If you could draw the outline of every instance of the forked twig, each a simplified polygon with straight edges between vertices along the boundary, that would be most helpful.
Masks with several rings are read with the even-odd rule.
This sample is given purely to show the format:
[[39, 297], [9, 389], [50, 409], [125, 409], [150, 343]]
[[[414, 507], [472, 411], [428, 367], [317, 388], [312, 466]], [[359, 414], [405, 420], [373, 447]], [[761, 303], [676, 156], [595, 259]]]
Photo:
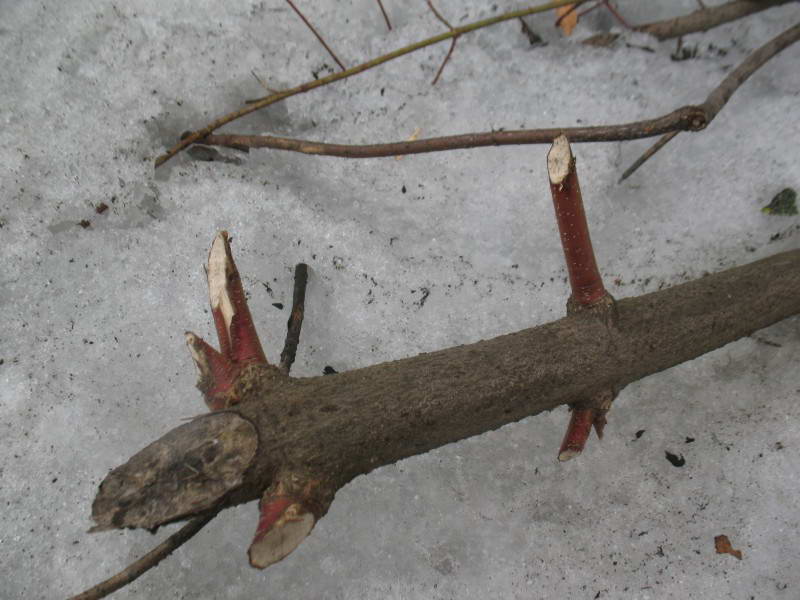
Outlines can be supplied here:
[[[442, 73], [445, 66], [451, 57], [457, 42], [458, 36], [452, 38], [450, 47], [433, 80], [431, 85], [436, 85]], [[444, 24], [451, 31], [455, 28], [439, 13], [430, 0], [426, 0], [428, 6], [438, 20]]]
[[[618, 125], [480, 132], [410, 141], [365, 145], [330, 144], [290, 138], [229, 134], [209, 136], [202, 140], [204, 144], [225, 146], [254, 148], [261, 147], [311, 154], [356, 158], [369, 158], [422, 153], [489, 146], [551, 143], [554, 138], [563, 133], [574, 143], [623, 141], [670, 134], [681, 131], [699, 131], [705, 128], [724, 106], [736, 90], [754, 72], [781, 51], [800, 39], [800, 23], [778, 36], [754, 52], [720, 83], [700, 106], [687, 105], [659, 118]], [[665, 138], [658, 142], [659, 148], [669, 140]], [[628, 169], [626, 177], [635, 170]], [[658, 147], [647, 154], [652, 155]]]
[[[800, 40], [800, 22], [763, 45], [749, 56], [723, 80], [721, 84], [710, 93], [704, 103], [700, 106], [704, 111], [708, 125], [712, 121], [736, 91], [748, 78], [773, 57], [789, 46]], [[659, 150], [677, 135], [677, 131], [664, 136], [634, 162], [622, 175], [620, 182], [632, 175], [635, 171]]]
[[[338, 73], [304, 83], [288, 90], [281, 91], [256, 100], [247, 101], [248, 105], [218, 118], [201, 129], [181, 137], [180, 141], [165, 153], [156, 158], [154, 166], [157, 168], [181, 151], [224, 125], [251, 113], [292, 96], [350, 77], [404, 55], [462, 34], [505, 21], [549, 10], [570, 4], [579, 4], [583, 3], [569, 0], [554, 0], [549, 3], [526, 9], [515, 11], [473, 23], [402, 48]], [[700, 18], [695, 18], [695, 12], [687, 16], [640, 26], [636, 30], [650, 33], [662, 39], [699, 31], [704, 31], [730, 21], [792, 0], [764, 0], [760, 2], [753, 2], [749, 0], [734, 0], [727, 4], [703, 10]]]
[[171, 158], [190, 145], [205, 137], [217, 129], [248, 114], [292, 96], [350, 77], [420, 49], [454, 37], [502, 22], [528, 15], [551, 10], [574, 2], [574, 0], [553, 0], [545, 4], [510, 12], [475, 22], [404, 47], [340, 72], [307, 82], [290, 89], [251, 101], [245, 106], [213, 121], [201, 129], [184, 136], [168, 151], [156, 158], [154, 167], [158, 168]]

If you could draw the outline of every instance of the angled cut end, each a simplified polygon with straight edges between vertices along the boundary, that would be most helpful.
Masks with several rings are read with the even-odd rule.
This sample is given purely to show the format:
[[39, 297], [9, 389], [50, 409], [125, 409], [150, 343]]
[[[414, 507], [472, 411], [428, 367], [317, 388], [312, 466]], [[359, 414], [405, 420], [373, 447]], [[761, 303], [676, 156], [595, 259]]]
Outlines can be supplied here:
[[187, 345], [198, 372], [198, 380], [196, 386], [204, 395], [207, 406], [212, 410], [218, 410], [225, 407], [227, 397], [231, 391], [237, 371], [235, 367], [230, 361], [199, 337], [191, 332], [186, 332], [185, 337]]
[[223, 230], [216, 235], [209, 253], [208, 261], [207, 276], [210, 303], [213, 311], [220, 311], [224, 320], [226, 330], [229, 331], [234, 312], [233, 302], [230, 296], [227, 282], [229, 274], [236, 270], [231, 256], [228, 238], [228, 232]]
[[560, 452], [557, 459], [561, 462], [565, 462], [570, 460], [578, 456], [582, 453], [582, 449], [565, 449]]
[[281, 560], [290, 554], [310, 533], [316, 522], [314, 515], [307, 511], [301, 504], [286, 498], [279, 498], [268, 502], [262, 503], [259, 524], [256, 535], [248, 550], [248, 554], [250, 565], [256, 568], [263, 569]]
[[127, 528], [155, 529], [162, 525], [193, 516], [216, 507], [225, 496], [243, 483], [245, 473], [255, 456], [258, 444], [258, 436], [254, 427], [249, 421], [232, 414], [219, 414], [202, 417], [174, 429], [136, 454], [125, 464], [111, 471], [101, 484], [92, 507], [92, 517], [96, 524], [92, 531]]
[[558, 460], [564, 462], [572, 459], [581, 454], [588, 439], [595, 416], [595, 412], [593, 408], [572, 407], [570, 420], [558, 454]]
[[548, 153], [547, 160], [548, 171], [550, 183], [554, 185], [561, 185], [569, 173], [573, 158], [568, 140], [566, 136], [562, 134], [555, 139]]
[[277, 474], [271, 486], [265, 491], [259, 504], [260, 515], [256, 533], [248, 551], [250, 565], [261, 570], [283, 559], [289, 554], [308, 536], [315, 524], [327, 511], [333, 499], [333, 490], [323, 481], [309, 472], [288, 470], [283, 470]]
[[248, 306], [241, 279], [231, 252], [228, 233], [223, 230], [218, 233], [213, 240], [208, 259], [207, 275], [210, 304], [220, 344], [220, 354], [234, 362], [256, 362], [262, 364], [268, 364], [255, 328]]

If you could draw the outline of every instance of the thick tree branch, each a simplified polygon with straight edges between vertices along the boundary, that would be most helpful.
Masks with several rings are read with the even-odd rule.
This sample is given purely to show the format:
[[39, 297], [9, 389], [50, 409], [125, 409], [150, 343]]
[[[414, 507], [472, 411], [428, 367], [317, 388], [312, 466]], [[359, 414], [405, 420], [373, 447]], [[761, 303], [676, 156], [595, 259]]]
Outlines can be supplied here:
[[800, 311], [800, 250], [795, 250], [654, 293], [618, 301], [616, 326], [612, 328], [580, 311], [555, 322], [471, 344], [329, 376], [298, 379], [271, 376], [268, 366], [254, 365], [237, 384], [238, 404], [180, 426], [110, 473], [101, 486], [92, 510], [97, 530], [130, 527], [153, 528], [218, 507], [258, 499], [281, 472], [302, 473], [302, 480], [314, 481], [316, 519], [324, 514], [333, 492], [358, 475], [400, 460], [590, 396], [604, 389], [615, 388], [692, 359]]

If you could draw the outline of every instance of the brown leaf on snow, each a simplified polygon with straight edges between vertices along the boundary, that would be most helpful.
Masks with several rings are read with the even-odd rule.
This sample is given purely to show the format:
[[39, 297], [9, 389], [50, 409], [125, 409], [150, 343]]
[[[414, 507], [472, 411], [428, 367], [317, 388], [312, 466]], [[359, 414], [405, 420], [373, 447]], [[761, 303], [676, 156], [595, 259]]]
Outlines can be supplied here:
[[740, 560], [742, 559], [742, 552], [739, 550], [733, 548], [728, 537], [725, 535], [719, 535], [714, 538], [716, 552], [719, 554], [726, 553], [731, 555], [735, 557]]
[[556, 9], [556, 13], [559, 18], [566, 13], [566, 16], [558, 22], [559, 26], [567, 37], [570, 35], [577, 24], [578, 20], [578, 16], [574, 5], [566, 5]]

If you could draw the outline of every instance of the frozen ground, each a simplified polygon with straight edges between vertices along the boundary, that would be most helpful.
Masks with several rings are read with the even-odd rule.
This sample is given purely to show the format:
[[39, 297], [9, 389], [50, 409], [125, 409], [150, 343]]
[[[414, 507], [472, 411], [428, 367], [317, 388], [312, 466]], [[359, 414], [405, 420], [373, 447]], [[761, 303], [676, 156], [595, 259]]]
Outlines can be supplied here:
[[[0, 236], [2, 320], [0, 324], [0, 596], [5, 599], [62, 598], [110, 576], [175, 529], [87, 534], [95, 489], [107, 471], [203, 407], [182, 333], [186, 328], [213, 337], [201, 266], [215, 230], [228, 228], [268, 353], [275, 360], [282, 344], [295, 262], [311, 265], [307, 310], [295, 375], [318, 375], [327, 364], [340, 371], [494, 336], [561, 317], [568, 292], [545, 174], [545, 147], [506, 147], [361, 161], [257, 151], [235, 164], [196, 162], [185, 154], [154, 174], [151, 160], [181, 134], [264, 93], [250, 71], [278, 88], [304, 82], [333, 63], [283, 2], [98, 2], [0, 3]], [[254, 503], [225, 513], [166, 562], [114, 596], [122, 598], [482, 599], [487, 598], [799, 598], [800, 462], [800, 318], [794, 317], [691, 362], [630, 385], [616, 402], [603, 444], [592, 439], [586, 455], [565, 465], [555, 460], [568, 412], [562, 408], [376, 471], [346, 486], [308, 540], [285, 561], [263, 572], [248, 568], [245, 552], [258, 518]], [[618, 26], [601, 11], [584, 20], [570, 39], [560, 38], [550, 13], [527, 20], [550, 44], [532, 48], [515, 21], [462, 37], [439, 85], [429, 85], [448, 45], [431, 47], [354, 78], [298, 97], [233, 124], [228, 131], [269, 132], [319, 140], [362, 142], [508, 128], [621, 122], [654, 116], [703, 99], [733, 65], [798, 18], [796, 3], [684, 40], [700, 50], [694, 60], [670, 61], [674, 45], [635, 35], [609, 49], [585, 47], [579, 40]], [[598, 259], [615, 296], [635, 295], [799, 246], [799, 218], [768, 216], [759, 211], [782, 187], [800, 187], [800, 45], [784, 52], [748, 81], [705, 133], [681, 135], [623, 186], [616, 178], [651, 141], [577, 146], [576, 151]], [[422, 3], [384, 0], [396, 29], [388, 34], [373, 0], [301, 3], [348, 66], [442, 30]], [[648, 3], [621, 0], [617, 6], [636, 23], [694, 11], [695, 0]], [[440, 11], [458, 25], [520, 6], [515, 2], [437, 2]], [[744, 558], [715, 554], [713, 536], [725, 533]], [[665, 460], [666, 451], [686, 457], [682, 469]]]

